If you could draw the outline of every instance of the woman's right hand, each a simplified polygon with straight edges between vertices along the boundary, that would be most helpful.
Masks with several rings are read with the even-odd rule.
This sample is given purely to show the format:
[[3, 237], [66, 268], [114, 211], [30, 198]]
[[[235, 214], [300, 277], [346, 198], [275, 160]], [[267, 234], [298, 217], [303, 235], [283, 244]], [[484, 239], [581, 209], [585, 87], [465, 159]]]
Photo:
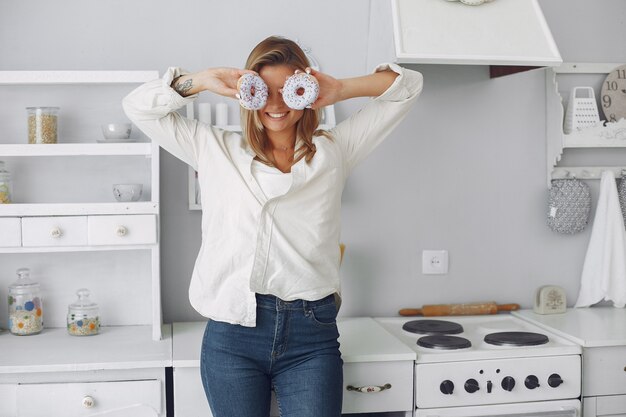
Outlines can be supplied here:
[[206, 70], [207, 76], [204, 81], [205, 89], [214, 93], [231, 98], [235, 98], [235, 96], [238, 92], [237, 84], [240, 77], [245, 74], [249, 73], [257, 75], [254, 71], [243, 69], [222, 67], [218, 68], [213, 68]]
[[221, 67], [216, 68], [211, 68], [200, 72], [184, 75], [177, 78], [173, 81], [171, 86], [183, 97], [199, 93], [203, 91], [209, 91], [227, 97], [234, 98], [238, 91], [237, 86], [237, 82], [242, 75], [248, 73], [257, 74], [253, 71], [244, 69]]

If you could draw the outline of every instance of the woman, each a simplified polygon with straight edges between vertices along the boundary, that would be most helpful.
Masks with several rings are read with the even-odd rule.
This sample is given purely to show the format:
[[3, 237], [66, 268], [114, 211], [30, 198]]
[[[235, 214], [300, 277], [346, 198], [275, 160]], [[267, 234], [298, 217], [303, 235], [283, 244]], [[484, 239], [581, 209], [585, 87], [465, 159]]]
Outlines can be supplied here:
[[[124, 108], [129, 118], [154, 141], [198, 171], [203, 211], [201, 244], [188, 293], [192, 306], [209, 319], [202, 342], [201, 361], [202, 382], [214, 417], [265, 417], [269, 414], [271, 390], [275, 392], [281, 416], [340, 417], [342, 397], [342, 367], [336, 322], [339, 301], [340, 219], [341, 192], [351, 170], [375, 148], [404, 117], [422, 89], [422, 74], [392, 65], [380, 65], [372, 75], [339, 80], [311, 69], [303, 51], [289, 39], [270, 37], [258, 44], [247, 59], [246, 69], [214, 68], [191, 74], [170, 67], [162, 79], [144, 84], [124, 98]], [[181, 117], [174, 111], [195, 99], [200, 92], [207, 91], [234, 98], [239, 77], [250, 72], [260, 75], [270, 90], [265, 108], [255, 111], [241, 109], [242, 134], [226, 131]], [[320, 95], [310, 109], [292, 110], [282, 101], [281, 90], [286, 78], [296, 71], [308, 71], [319, 81]], [[376, 97], [357, 113], [327, 132], [317, 130], [322, 107], [347, 99], [364, 96]]]

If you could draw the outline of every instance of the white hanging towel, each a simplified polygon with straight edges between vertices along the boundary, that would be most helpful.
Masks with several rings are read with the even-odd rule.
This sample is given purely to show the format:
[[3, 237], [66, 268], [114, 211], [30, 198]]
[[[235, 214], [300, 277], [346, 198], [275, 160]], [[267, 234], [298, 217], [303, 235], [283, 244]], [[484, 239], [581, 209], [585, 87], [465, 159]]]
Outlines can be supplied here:
[[579, 295], [575, 307], [587, 307], [603, 300], [612, 301], [615, 307], [623, 308], [626, 304], [626, 230], [621, 212], [614, 173], [610, 171], [603, 171], [601, 180], [599, 197], [590, 240], [583, 267]]

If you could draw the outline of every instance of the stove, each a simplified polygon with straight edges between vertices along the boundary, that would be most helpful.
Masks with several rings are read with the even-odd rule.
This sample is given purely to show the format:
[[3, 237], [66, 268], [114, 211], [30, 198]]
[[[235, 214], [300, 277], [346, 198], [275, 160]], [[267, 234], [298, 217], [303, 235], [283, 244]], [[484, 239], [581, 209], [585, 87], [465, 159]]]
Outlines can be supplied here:
[[[581, 348], [570, 341], [508, 314], [479, 316], [450, 316], [424, 319], [400, 317], [376, 319], [386, 330], [417, 353], [414, 382], [416, 415], [429, 415], [436, 411], [436, 415], [464, 415], [461, 407], [468, 407], [468, 415], [525, 414], [542, 415], [542, 407], [546, 408], [547, 415], [554, 415], [553, 411], [566, 412], [558, 415], [579, 415], [581, 380]], [[445, 413], [449, 407], [455, 412]]]

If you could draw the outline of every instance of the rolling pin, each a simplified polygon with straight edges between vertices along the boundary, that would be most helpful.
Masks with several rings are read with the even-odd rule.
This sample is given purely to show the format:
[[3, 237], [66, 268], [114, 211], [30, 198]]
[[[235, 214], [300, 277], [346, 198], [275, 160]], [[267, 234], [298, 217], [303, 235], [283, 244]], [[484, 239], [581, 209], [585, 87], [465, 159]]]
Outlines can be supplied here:
[[484, 302], [480, 303], [454, 304], [425, 305], [420, 309], [418, 308], [414, 309], [408, 308], [402, 309], [398, 312], [402, 316], [415, 316], [419, 315], [428, 316], [448, 316], [471, 315], [480, 315], [495, 314], [501, 311], [514, 311], [520, 308], [519, 304], [505, 304], [499, 305], [494, 302]]

